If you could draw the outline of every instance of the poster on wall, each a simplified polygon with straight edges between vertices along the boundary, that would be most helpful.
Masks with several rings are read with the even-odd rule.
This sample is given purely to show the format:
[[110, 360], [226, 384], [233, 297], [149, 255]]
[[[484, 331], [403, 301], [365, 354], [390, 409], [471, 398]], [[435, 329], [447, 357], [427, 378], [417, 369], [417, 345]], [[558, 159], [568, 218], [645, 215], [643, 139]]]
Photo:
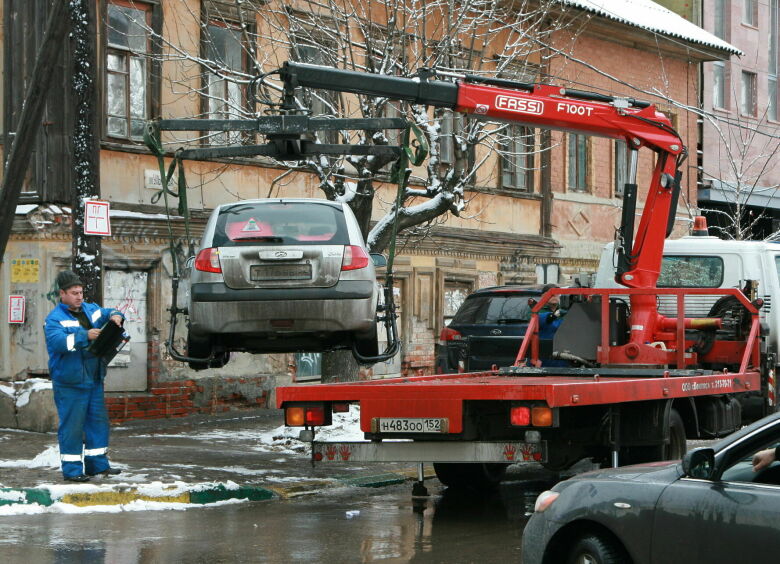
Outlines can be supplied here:
[[105, 201], [91, 200], [85, 200], [84, 221], [84, 234], [88, 235], [111, 236], [111, 231], [109, 214], [110, 208], [109, 202]]
[[25, 296], [19, 295], [10, 295], [8, 303], [8, 323], [22, 324], [25, 320]]

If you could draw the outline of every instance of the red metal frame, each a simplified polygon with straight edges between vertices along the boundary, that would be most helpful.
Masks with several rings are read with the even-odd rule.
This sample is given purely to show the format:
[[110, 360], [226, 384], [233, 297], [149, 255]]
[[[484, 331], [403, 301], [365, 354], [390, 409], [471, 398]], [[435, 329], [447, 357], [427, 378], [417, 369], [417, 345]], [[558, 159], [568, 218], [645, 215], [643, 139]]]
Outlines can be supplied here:
[[[685, 318], [685, 295], [706, 295], [733, 296], [745, 307], [752, 317], [750, 334], [745, 342], [716, 341], [709, 355], [718, 357], [720, 363], [741, 364], [740, 372], [745, 372], [749, 365], [756, 369], [760, 366], [759, 325], [758, 311], [739, 289], [727, 288], [653, 288], [649, 289], [627, 288], [598, 289], [590, 288], [576, 288], [572, 289], [554, 288], [543, 294], [532, 310], [532, 317], [514, 364], [519, 367], [529, 361], [532, 366], [541, 366], [538, 356], [538, 313], [553, 296], [567, 295], [588, 297], [599, 296], [601, 300], [601, 344], [597, 353], [597, 360], [602, 366], [634, 364], [649, 365], [674, 365], [680, 369], [697, 364], [701, 361], [696, 353], [685, 351], [692, 343], [685, 341], [685, 329], [704, 324], [719, 325], [720, 320], [705, 318]], [[654, 302], [658, 295], [676, 295], [677, 309], [677, 318], [668, 318], [657, 313], [652, 321], [655, 331], [651, 334], [643, 327], [631, 326], [631, 337], [626, 345], [612, 347], [609, 342], [609, 297], [622, 295], [635, 296], [649, 296]], [[633, 334], [639, 334], [646, 341], [638, 341]], [[649, 343], [663, 343], [663, 349]]]

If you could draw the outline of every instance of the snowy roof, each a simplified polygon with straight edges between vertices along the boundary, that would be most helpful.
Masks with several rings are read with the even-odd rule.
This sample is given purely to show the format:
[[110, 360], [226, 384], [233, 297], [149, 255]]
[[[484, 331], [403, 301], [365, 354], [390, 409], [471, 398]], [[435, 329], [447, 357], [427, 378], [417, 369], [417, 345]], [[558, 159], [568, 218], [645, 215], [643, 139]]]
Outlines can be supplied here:
[[666, 36], [679, 38], [686, 41], [725, 51], [739, 56], [744, 55], [742, 51], [682, 17], [676, 13], [650, 0], [558, 0], [563, 4], [579, 8], [597, 15]]

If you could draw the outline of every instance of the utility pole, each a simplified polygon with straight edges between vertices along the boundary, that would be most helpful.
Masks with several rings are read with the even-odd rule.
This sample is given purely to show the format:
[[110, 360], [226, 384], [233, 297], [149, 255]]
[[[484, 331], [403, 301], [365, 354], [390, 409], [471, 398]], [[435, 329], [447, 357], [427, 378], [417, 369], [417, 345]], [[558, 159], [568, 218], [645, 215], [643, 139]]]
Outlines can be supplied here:
[[54, 68], [57, 64], [69, 23], [67, 11], [68, 0], [55, 0], [51, 7], [42, 44], [38, 52], [34, 68], [26, 94], [25, 101], [7, 157], [0, 196], [0, 263], [2, 262], [11, 231], [19, 195], [21, 191], [33, 148], [35, 139], [45, 108], [46, 92], [50, 86]]
[[73, 229], [73, 269], [83, 281], [85, 298], [93, 302], [102, 303], [102, 259], [101, 236], [84, 235], [84, 200], [100, 197], [99, 174], [99, 142], [97, 116], [97, 79], [94, 43], [96, 36], [95, 2], [91, 0], [71, 0], [71, 59], [73, 63], [73, 77], [72, 81], [76, 106], [75, 119], [73, 164], [74, 168]]

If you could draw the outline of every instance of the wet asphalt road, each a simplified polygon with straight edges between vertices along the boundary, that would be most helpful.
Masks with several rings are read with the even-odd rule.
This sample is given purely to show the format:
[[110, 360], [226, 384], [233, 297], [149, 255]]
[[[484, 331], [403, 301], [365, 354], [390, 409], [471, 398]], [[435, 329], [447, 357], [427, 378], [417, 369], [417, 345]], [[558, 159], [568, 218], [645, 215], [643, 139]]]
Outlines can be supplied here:
[[0, 518], [0, 552], [3, 562], [32, 564], [45, 563], [144, 563], [287, 562], [330, 563], [371, 562], [458, 563], [519, 562], [522, 531], [532, 509], [535, 498], [544, 486], [542, 482], [511, 481], [504, 483], [498, 492], [489, 496], [461, 495], [444, 489], [434, 479], [428, 483], [431, 497], [420, 504], [413, 502], [409, 484], [375, 489], [345, 488], [322, 495], [188, 510], [76, 515], [52, 514]]

